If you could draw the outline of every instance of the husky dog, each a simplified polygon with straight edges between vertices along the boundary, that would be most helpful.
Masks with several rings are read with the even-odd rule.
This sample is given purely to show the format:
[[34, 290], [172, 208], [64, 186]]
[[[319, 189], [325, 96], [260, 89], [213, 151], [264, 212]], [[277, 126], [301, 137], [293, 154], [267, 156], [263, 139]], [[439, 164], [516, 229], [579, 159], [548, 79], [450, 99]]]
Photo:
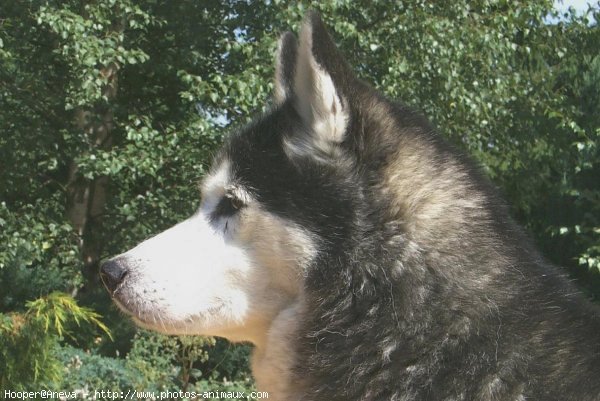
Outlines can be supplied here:
[[357, 79], [344, 61], [317, 14], [309, 13], [301, 29], [299, 43], [290, 32], [281, 36], [277, 55], [274, 100], [271, 109], [228, 139], [203, 182], [200, 207], [192, 217], [103, 264], [100, 273], [115, 302], [141, 326], [171, 334], [211, 335], [255, 344], [251, 366], [259, 389], [270, 392], [270, 400], [351, 400], [508, 400], [600, 400], [600, 315], [554, 267], [548, 265], [513, 221], [493, 188], [472, 163], [439, 138], [424, 117], [388, 99]]

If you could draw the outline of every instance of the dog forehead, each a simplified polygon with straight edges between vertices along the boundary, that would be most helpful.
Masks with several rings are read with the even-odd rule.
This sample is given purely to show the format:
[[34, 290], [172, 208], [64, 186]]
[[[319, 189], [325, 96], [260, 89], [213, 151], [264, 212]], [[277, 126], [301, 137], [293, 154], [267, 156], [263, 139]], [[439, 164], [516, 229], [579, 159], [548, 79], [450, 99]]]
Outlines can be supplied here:
[[294, 131], [294, 121], [290, 118], [286, 118], [278, 109], [263, 115], [240, 130], [232, 133], [227, 139], [222, 149], [219, 159], [227, 160], [230, 167], [230, 180], [254, 187], [265, 178], [269, 184], [273, 178], [291, 167], [290, 161], [284, 152], [282, 141], [284, 136], [289, 135]]
[[226, 187], [230, 184], [231, 180], [231, 164], [229, 160], [225, 158], [223, 158], [217, 161], [215, 166], [211, 170], [211, 171], [204, 179], [201, 186], [203, 194], [211, 194], [224, 192]]

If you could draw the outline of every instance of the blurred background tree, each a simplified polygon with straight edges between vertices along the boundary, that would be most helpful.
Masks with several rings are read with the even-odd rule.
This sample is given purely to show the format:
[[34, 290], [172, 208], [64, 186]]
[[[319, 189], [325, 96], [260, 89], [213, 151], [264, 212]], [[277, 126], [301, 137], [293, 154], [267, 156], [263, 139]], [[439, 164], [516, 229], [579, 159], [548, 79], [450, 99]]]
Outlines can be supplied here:
[[[99, 260], [121, 252], [191, 214], [199, 203], [196, 187], [224, 134], [267, 106], [272, 88], [273, 57], [278, 35], [287, 29], [297, 32], [304, 13], [309, 7], [319, 10], [357, 74], [385, 93], [423, 111], [439, 128], [440, 133], [476, 158], [505, 195], [517, 219], [529, 229], [547, 258], [569, 270], [592, 299], [600, 296], [600, 33], [597, 23], [600, 6], [597, 2], [585, 15], [555, 13], [551, 0], [515, 1], [490, 0], [439, 2], [330, 1], [314, 4], [285, 1], [233, 1], [33, 0], [26, 2], [2, 2], [0, 9], [0, 385], [1, 389], [39, 389], [41, 385], [65, 389], [239, 389], [252, 387], [247, 365], [248, 346], [234, 347], [220, 340], [166, 337], [137, 330], [114, 309], [97, 276]], [[65, 329], [44, 323], [59, 318]], [[42, 307], [44, 319], [32, 318]]]

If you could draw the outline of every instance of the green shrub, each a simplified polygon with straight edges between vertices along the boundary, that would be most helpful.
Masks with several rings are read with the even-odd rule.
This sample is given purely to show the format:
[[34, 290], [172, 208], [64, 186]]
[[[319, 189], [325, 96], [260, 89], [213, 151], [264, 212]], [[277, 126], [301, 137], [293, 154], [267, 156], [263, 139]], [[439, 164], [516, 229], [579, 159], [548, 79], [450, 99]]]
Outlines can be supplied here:
[[73, 326], [78, 326], [82, 323], [93, 325], [109, 335], [107, 327], [99, 320], [100, 316], [88, 308], [80, 307], [74, 299], [65, 293], [53, 292], [47, 296], [26, 303], [27, 311], [23, 313], [0, 314], [0, 390], [29, 390], [39, 388], [39, 383], [47, 383], [60, 382], [62, 375], [62, 366], [59, 359], [60, 341], [64, 335], [70, 335]]

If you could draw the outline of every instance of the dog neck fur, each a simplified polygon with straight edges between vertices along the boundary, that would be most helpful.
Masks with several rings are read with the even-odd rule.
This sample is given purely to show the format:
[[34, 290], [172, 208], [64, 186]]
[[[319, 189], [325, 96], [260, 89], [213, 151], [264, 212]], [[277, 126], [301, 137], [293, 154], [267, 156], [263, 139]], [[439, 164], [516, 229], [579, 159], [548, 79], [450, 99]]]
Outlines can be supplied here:
[[302, 388], [298, 382], [298, 378], [293, 374], [295, 361], [293, 360], [295, 341], [294, 337], [297, 335], [299, 318], [304, 302], [298, 301], [282, 311], [273, 321], [267, 333], [264, 344], [256, 346], [253, 352], [251, 362], [252, 372], [258, 388], [269, 392], [270, 399], [277, 400], [289, 400], [300, 399], [302, 395]]

